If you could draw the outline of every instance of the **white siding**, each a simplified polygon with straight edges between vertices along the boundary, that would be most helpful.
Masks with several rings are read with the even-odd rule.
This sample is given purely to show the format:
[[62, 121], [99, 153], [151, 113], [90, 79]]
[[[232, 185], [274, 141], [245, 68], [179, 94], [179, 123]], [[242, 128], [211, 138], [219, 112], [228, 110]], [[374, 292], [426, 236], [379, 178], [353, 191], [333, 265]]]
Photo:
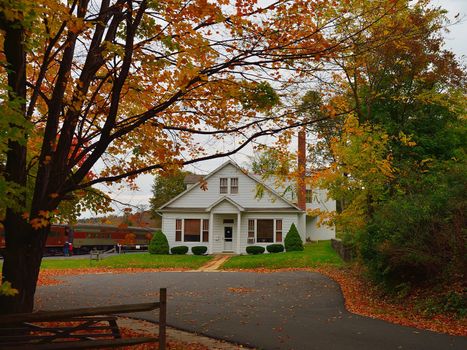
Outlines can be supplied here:
[[[327, 240], [335, 238], [335, 227], [333, 226], [331, 227], [325, 224], [319, 225], [318, 224], [320, 218], [308, 216], [306, 222], [306, 237], [312, 241], [321, 240]], [[336, 211], [336, 201], [329, 199], [327, 195], [327, 191], [323, 189], [313, 189], [312, 203], [307, 203], [307, 209], [318, 209], [325, 212]]]
[[[168, 205], [168, 208], [207, 208], [215, 202], [222, 196], [228, 196], [242, 207], [249, 208], [279, 208], [290, 207], [289, 204], [278, 197], [270, 193], [266, 193], [260, 198], [255, 198], [257, 182], [246, 175], [233, 165], [229, 164], [207, 179], [207, 190], [203, 190], [197, 186]], [[238, 194], [220, 194], [220, 178], [224, 177], [230, 178], [234, 177], [238, 178]]]
[[211, 211], [214, 213], [235, 213], [239, 211], [239, 209], [231, 203], [226, 200], [224, 200], [213, 207]]
[[306, 226], [306, 238], [313, 241], [322, 240], [329, 240], [335, 237], [335, 226], [330, 227], [330, 226], [323, 224], [318, 226], [319, 217], [307, 217]]
[[336, 209], [336, 201], [328, 198], [327, 193], [327, 191], [323, 189], [313, 189], [312, 202], [313, 203], [307, 203], [306, 209], [319, 209], [323, 211], [335, 211]]

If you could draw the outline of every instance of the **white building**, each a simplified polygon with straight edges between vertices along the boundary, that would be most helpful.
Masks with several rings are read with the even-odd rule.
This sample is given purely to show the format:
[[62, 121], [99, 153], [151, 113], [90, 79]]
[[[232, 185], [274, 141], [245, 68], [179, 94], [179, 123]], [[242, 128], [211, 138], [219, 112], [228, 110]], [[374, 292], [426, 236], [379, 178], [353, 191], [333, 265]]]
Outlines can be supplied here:
[[[266, 246], [273, 243], [282, 243], [292, 224], [295, 224], [303, 240], [309, 239], [314, 240], [330, 239], [336, 237], [334, 228], [317, 226], [317, 218], [307, 217], [306, 211], [301, 209], [294, 203], [256, 177], [246, 173], [236, 164], [232, 161], [228, 161], [196, 183], [192, 185], [182, 193], [158, 209], [162, 215], [162, 231], [167, 237], [170, 246], [186, 245], [190, 247], [203, 245], [208, 247], [208, 253], [234, 252], [238, 254], [245, 253], [247, 245], [257, 245]], [[307, 209], [318, 207], [325, 210], [335, 210], [335, 202], [326, 200], [324, 191], [307, 191], [307, 198], [312, 202], [307, 204]], [[259, 186], [263, 188], [263, 196], [257, 196]]]

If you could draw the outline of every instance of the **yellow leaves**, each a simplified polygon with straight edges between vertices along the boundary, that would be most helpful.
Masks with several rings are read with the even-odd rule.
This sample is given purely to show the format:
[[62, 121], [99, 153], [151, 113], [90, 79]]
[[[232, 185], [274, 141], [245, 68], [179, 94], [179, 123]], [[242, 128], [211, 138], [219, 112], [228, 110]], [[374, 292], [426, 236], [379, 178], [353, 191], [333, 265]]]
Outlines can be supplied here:
[[0, 295], [9, 296], [13, 296], [19, 293], [17, 289], [12, 288], [11, 283], [7, 281], [4, 281], [0, 286]]
[[71, 32], [75, 33], [79, 33], [81, 31], [85, 28], [85, 23], [83, 19], [81, 18], [75, 18], [77, 17], [73, 18], [69, 21], [68, 22], [68, 28]]
[[42, 217], [38, 217], [31, 220], [30, 219], [30, 223], [33, 229], [38, 230], [42, 228], [47, 227], [50, 223], [51, 222], [47, 219]]
[[50, 225], [50, 220], [52, 213], [49, 211], [41, 210], [38, 212], [38, 216], [30, 220], [29, 222], [33, 229], [38, 230], [47, 226]]
[[407, 135], [401, 131], [399, 133], [399, 141], [404, 145], [411, 147], [415, 146], [416, 144], [417, 143], [412, 140], [410, 135]]

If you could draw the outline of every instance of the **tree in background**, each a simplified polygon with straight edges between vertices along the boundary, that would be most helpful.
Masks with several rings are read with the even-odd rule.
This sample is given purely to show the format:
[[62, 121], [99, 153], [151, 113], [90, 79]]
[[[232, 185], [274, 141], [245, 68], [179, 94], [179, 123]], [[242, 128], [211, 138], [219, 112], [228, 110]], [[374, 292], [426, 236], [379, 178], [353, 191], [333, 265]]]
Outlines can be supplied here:
[[[327, 150], [334, 160], [330, 168], [321, 174], [322, 180], [333, 198], [344, 199], [346, 205], [342, 212], [332, 217], [341, 229], [345, 239], [355, 244], [363, 261], [367, 264], [375, 279], [395, 291], [403, 292], [420, 283], [458, 283], [467, 271], [465, 221], [466, 159], [465, 155], [466, 135], [465, 110], [465, 73], [452, 53], [443, 49], [442, 29], [446, 23], [443, 10], [429, 8], [427, 0], [407, 5], [405, 10], [387, 18], [352, 38], [354, 44], [350, 46], [347, 58], [334, 60], [344, 74], [334, 76], [333, 89], [339, 93], [331, 97], [336, 110], [354, 110], [349, 116], [336, 122], [330, 146]], [[391, 32], [397, 40], [384, 40], [385, 32]], [[357, 8], [349, 9], [358, 12], [366, 5], [363, 1]], [[370, 50], [367, 43], [376, 43]], [[343, 33], [349, 28], [342, 28]]]
[[158, 215], [157, 212], [158, 208], [172, 199], [185, 190], [186, 186], [184, 182], [185, 178], [190, 172], [177, 169], [171, 173], [158, 175], [155, 177], [152, 189], [153, 196], [150, 198], [151, 214], [154, 218]]

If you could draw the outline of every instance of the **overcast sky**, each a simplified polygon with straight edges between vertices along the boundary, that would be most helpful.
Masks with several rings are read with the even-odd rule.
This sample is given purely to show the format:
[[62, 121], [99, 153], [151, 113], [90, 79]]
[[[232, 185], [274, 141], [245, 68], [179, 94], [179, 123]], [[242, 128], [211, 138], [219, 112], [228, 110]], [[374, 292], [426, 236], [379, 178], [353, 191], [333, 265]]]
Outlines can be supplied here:
[[[455, 22], [455, 15], [460, 14], [457, 18], [461, 20], [460, 23], [454, 24], [449, 27], [450, 32], [446, 34], [446, 48], [451, 50], [457, 55], [462, 58], [461, 60], [466, 64], [467, 50], [467, 0], [432, 0], [433, 6], [440, 6], [448, 10], [448, 17]], [[110, 188], [101, 185], [100, 188], [110, 194], [113, 199], [136, 206], [142, 206], [149, 210], [149, 199], [151, 196], [151, 187], [153, 180], [153, 175], [143, 175], [138, 178], [137, 183], [139, 186], [139, 191], [129, 191], [124, 189]], [[224, 158], [196, 164], [186, 169], [194, 172], [204, 174], [208, 173], [227, 160]], [[248, 160], [248, 156], [251, 155], [251, 148], [229, 158], [242, 165]], [[114, 214], [121, 215], [121, 211], [126, 205], [114, 203], [115, 210]], [[91, 217], [92, 213], [85, 213], [82, 217]]]

